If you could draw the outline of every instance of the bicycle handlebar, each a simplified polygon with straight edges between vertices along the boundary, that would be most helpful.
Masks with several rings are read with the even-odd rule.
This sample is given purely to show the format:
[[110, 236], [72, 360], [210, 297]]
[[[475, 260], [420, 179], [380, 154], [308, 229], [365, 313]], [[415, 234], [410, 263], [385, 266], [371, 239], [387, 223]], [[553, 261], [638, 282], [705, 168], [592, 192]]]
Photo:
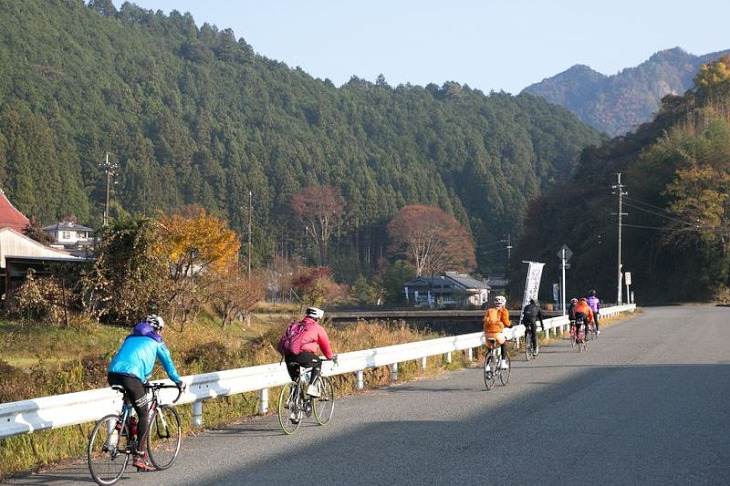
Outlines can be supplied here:
[[178, 393], [175, 399], [170, 403], [175, 404], [180, 398], [185, 388], [183, 387], [179, 387], [176, 385], [171, 385], [165, 384], [161, 382], [156, 382], [154, 383], [148, 383], [144, 385], [145, 389], [151, 389], [155, 391], [165, 388], [174, 388], [178, 389]]

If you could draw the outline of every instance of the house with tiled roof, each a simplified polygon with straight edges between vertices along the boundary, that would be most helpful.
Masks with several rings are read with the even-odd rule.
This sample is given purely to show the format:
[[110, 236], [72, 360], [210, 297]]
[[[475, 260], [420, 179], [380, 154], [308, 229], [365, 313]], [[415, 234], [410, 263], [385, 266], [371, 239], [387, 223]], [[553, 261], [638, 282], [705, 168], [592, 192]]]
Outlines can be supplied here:
[[1, 291], [4, 295], [23, 282], [29, 269], [33, 269], [38, 275], [45, 275], [53, 273], [51, 267], [58, 263], [77, 263], [85, 260], [74, 256], [67, 251], [50, 247], [28, 237], [22, 232], [29, 223], [28, 218], [17, 210], [7, 198], [4, 191], [0, 190], [0, 281], [2, 285]]
[[447, 271], [443, 275], [431, 276], [421, 276], [404, 284], [404, 294], [409, 305], [445, 309], [454, 308], [458, 309], [481, 308], [488, 300], [489, 286], [487, 282], [473, 278], [466, 274]]
[[62, 221], [53, 225], [42, 227], [44, 232], [53, 238], [55, 244], [68, 249], [90, 246], [93, 242], [93, 237], [94, 229], [83, 226], [71, 221]]
[[0, 188], [0, 228], [8, 227], [13, 229], [18, 232], [23, 233], [24, 230], [30, 223], [28, 218], [13, 206], [6, 196], [4, 191]]

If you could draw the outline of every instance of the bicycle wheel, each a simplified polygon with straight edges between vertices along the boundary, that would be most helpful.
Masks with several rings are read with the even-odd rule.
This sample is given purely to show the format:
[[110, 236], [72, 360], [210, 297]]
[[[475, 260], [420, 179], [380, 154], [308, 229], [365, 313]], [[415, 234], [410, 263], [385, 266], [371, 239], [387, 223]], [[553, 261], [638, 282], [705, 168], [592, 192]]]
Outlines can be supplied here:
[[530, 330], [528, 330], [525, 335], [525, 344], [524, 342], [526, 360], [528, 361], [532, 360], [534, 356], [533, 353], [533, 348], [531, 335], [529, 331]]
[[496, 378], [497, 364], [496, 359], [494, 354], [491, 350], [487, 355], [485, 359], [484, 370], [484, 380], [487, 390], [491, 390], [494, 386]]
[[121, 417], [115, 414], [110, 414], [99, 420], [91, 433], [87, 452], [88, 466], [93, 480], [99, 485], [110, 485], [116, 483], [124, 473], [129, 461], [129, 455], [127, 451], [129, 432], [127, 424], [118, 430], [117, 426], [121, 421]]
[[182, 430], [179, 416], [177, 411], [173, 407], [167, 406], [160, 406], [155, 414], [154, 418], [150, 424], [147, 439], [147, 452], [151, 463], [159, 470], [163, 470], [169, 468], [175, 461], [180, 451], [182, 438]]
[[576, 343], [577, 336], [576, 335], [576, 329], [575, 325], [572, 325], [570, 331], [570, 333], [571, 347], [575, 347]]
[[507, 385], [509, 381], [511, 370], [511, 361], [509, 355], [508, 355], [504, 358], [508, 366], [507, 369], [501, 369], [499, 375], [502, 385]]
[[329, 377], [324, 377], [320, 375], [318, 386], [321, 394], [320, 397], [313, 399], [314, 414], [316, 422], [321, 425], [327, 425], [330, 421], [333, 414], [335, 403], [334, 390], [332, 382]]
[[302, 417], [301, 402], [301, 398], [299, 394], [298, 386], [296, 382], [289, 382], [283, 386], [279, 397], [278, 408], [278, 418], [281, 429], [285, 434], [290, 435], [294, 433], [299, 428]]

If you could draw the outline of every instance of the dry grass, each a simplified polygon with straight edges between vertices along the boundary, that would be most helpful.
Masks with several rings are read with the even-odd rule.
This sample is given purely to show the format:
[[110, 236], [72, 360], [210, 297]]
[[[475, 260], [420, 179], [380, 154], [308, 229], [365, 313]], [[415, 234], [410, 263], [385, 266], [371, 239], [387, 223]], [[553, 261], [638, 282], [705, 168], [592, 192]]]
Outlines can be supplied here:
[[[131, 328], [104, 326], [90, 322], [75, 322], [67, 329], [28, 323], [0, 322], [0, 331], [5, 337], [0, 344], [0, 371], [5, 370], [0, 389], [0, 403], [54, 394], [106, 387], [106, 366]], [[282, 307], [268, 309], [269, 313], [256, 313], [223, 329], [217, 319], [206, 314], [182, 330], [173, 324], [169, 325], [164, 335], [180, 374], [189, 375], [280, 361], [275, 344], [288, 323], [301, 317], [300, 307]], [[66, 459], [83, 456], [91, 423], [78, 426], [51, 430], [0, 440], [0, 475], [36, 468]], [[386, 346], [434, 338], [439, 335], [414, 330], [402, 322], [363, 322], [334, 326], [324, 321], [334, 350], [338, 353]], [[258, 414], [258, 393], [248, 393], [205, 402], [205, 425], [212, 428]], [[417, 362], [399, 363], [399, 381], [407, 381], [443, 371], [469, 365], [460, 353], [454, 353], [452, 364], [447, 364], [442, 356], [428, 357], [426, 369], [422, 370]], [[367, 388], [391, 384], [389, 367], [365, 370], [364, 377]], [[356, 377], [349, 374], [335, 377], [335, 384], [338, 394], [356, 393]], [[192, 406], [178, 406], [186, 431], [192, 429]], [[158, 365], [152, 379], [166, 377]], [[278, 390], [270, 390], [270, 397], [278, 396]]]

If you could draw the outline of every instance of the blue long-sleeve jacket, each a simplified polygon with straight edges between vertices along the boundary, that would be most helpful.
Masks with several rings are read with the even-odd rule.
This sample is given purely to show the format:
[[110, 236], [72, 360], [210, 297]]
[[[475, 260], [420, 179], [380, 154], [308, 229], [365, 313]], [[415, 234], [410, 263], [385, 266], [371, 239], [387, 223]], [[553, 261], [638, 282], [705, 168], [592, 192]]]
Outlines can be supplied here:
[[117, 373], [135, 376], [143, 382], [147, 381], [152, 373], [156, 359], [160, 360], [162, 366], [172, 381], [178, 384], [181, 380], [172, 361], [170, 352], [160, 336], [149, 323], [144, 322], [136, 325], [132, 334], [128, 336], [110, 364], [108, 372]]

